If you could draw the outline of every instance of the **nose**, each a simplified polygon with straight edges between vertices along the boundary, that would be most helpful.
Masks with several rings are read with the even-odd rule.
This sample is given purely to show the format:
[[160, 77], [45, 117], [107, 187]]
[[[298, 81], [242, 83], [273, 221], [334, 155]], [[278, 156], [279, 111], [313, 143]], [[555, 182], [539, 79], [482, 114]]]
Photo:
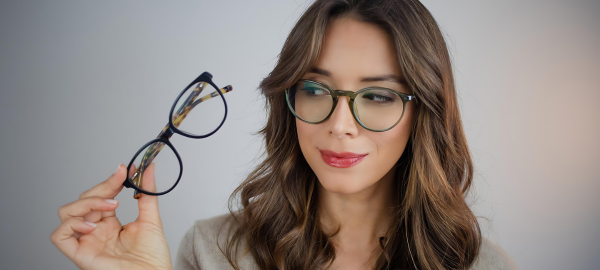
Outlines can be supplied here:
[[340, 139], [346, 136], [349, 137], [355, 137], [358, 132], [358, 124], [355, 120], [352, 113], [351, 109], [349, 105], [349, 97], [343, 96], [338, 98], [338, 102], [331, 116], [327, 121], [328, 123], [329, 133], [335, 137]]

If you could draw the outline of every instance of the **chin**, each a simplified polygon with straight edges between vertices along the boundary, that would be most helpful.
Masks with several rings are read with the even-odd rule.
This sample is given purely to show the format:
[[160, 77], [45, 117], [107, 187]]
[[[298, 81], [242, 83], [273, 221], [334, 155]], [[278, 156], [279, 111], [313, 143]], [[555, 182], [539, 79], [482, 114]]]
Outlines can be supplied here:
[[325, 176], [320, 176], [317, 173], [317, 177], [322, 187], [326, 190], [333, 193], [346, 194], [348, 195], [357, 193], [365, 189], [370, 185], [361, 181], [354, 177], [333, 176], [329, 175]]

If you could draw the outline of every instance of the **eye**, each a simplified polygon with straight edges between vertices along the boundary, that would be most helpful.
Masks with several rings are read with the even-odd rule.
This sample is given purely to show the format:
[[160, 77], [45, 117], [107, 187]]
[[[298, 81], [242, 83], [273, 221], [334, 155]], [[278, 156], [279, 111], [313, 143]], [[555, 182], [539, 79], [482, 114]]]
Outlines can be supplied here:
[[315, 96], [327, 95], [328, 93], [328, 92], [321, 88], [316, 88], [317, 87], [313, 88], [308, 88], [300, 89], [308, 94], [306, 95]]
[[371, 91], [363, 94], [361, 98], [368, 100], [368, 101], [382, 104], [389, 103], [393, 103], [396, 101], [397, 97], [395, 98], [393, 94], [386, 91], [380, 91], [374, 92], [376, 91]]
[[303, 92], [304, 93], [308, 96], [326, 96], [330, 95], [329, 91], [328, 91], [324, 88], [314, 83], [308, 82], [302, 82], [298, 84], [300, 85], [299, 86], [298, 90]]

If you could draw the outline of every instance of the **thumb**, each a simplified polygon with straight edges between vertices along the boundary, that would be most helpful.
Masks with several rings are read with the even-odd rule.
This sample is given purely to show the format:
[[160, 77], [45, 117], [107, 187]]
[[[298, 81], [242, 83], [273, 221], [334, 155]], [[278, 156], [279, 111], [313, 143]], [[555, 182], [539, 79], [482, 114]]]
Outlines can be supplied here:
[[[160, 218], [158, 204], [158, 196], [157, 196], [143, 194], [138, 200], [139, 213], [138, 220], [145, 222], [149, 222], [162, 227], [162, 223]], [[152, 192], [156, 192], [155, 177], [154, 178], [155, 167], [155, 163], [153, 162], [143, 171], [142, 185], [142, 189]]]

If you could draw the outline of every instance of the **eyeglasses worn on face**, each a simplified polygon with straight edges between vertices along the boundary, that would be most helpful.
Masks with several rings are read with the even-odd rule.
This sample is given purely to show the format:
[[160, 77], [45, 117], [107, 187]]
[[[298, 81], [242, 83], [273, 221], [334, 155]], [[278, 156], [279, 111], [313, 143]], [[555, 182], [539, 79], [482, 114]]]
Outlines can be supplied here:
[[[223, 94], [232, 91], [232, 86], [228, 85], [220, 89], [212, 82], [212, 75], [208, 72], [204, 72], [187, 86], [178, 96], [172, 106], [169, 115], [169, 121], [156, 138], [147, 143], [139, 149], [130, 162], [127, 168], [128, 176], [123, 183], [125, 187], [135, 189], [134, 198], [137, 199], [143, 194], [158, 196], [163, 195], [174, 189], [181, 179], [183, 168], [183, 164], [178, 153], [169, 140], [175, 132], [188, 138], [199, 139], [208, 137], [215, 133], [223, 124], [227, 116], [227, 104]], [[143, 180], [143, 173], [152, 162], [156, 163], [155, 174], [155, 184]], [[207, 94], [201, 97], [201, 93]]]
[[417, 101], [415, 96], [399, 92], [388, 88], [380, 87], [368, 87], [355, 92], [351, 91], [337, 90], [333, 90], [324, 84], [316, 81], [301, 79], [291, 87], [285, 90], [286, 100], [289, 108], [295, 117], [307, 123], [314, 124], [320, 123], [328, 119], [332, 114], [336, 106], [340, 96], [345, 96], [349, 97], [349, 106], [355, 119], [361, 126], [370, 131], [381, 132], [389, 130], [398, 124], [403, 117], [407, 102], [413, 100]]

